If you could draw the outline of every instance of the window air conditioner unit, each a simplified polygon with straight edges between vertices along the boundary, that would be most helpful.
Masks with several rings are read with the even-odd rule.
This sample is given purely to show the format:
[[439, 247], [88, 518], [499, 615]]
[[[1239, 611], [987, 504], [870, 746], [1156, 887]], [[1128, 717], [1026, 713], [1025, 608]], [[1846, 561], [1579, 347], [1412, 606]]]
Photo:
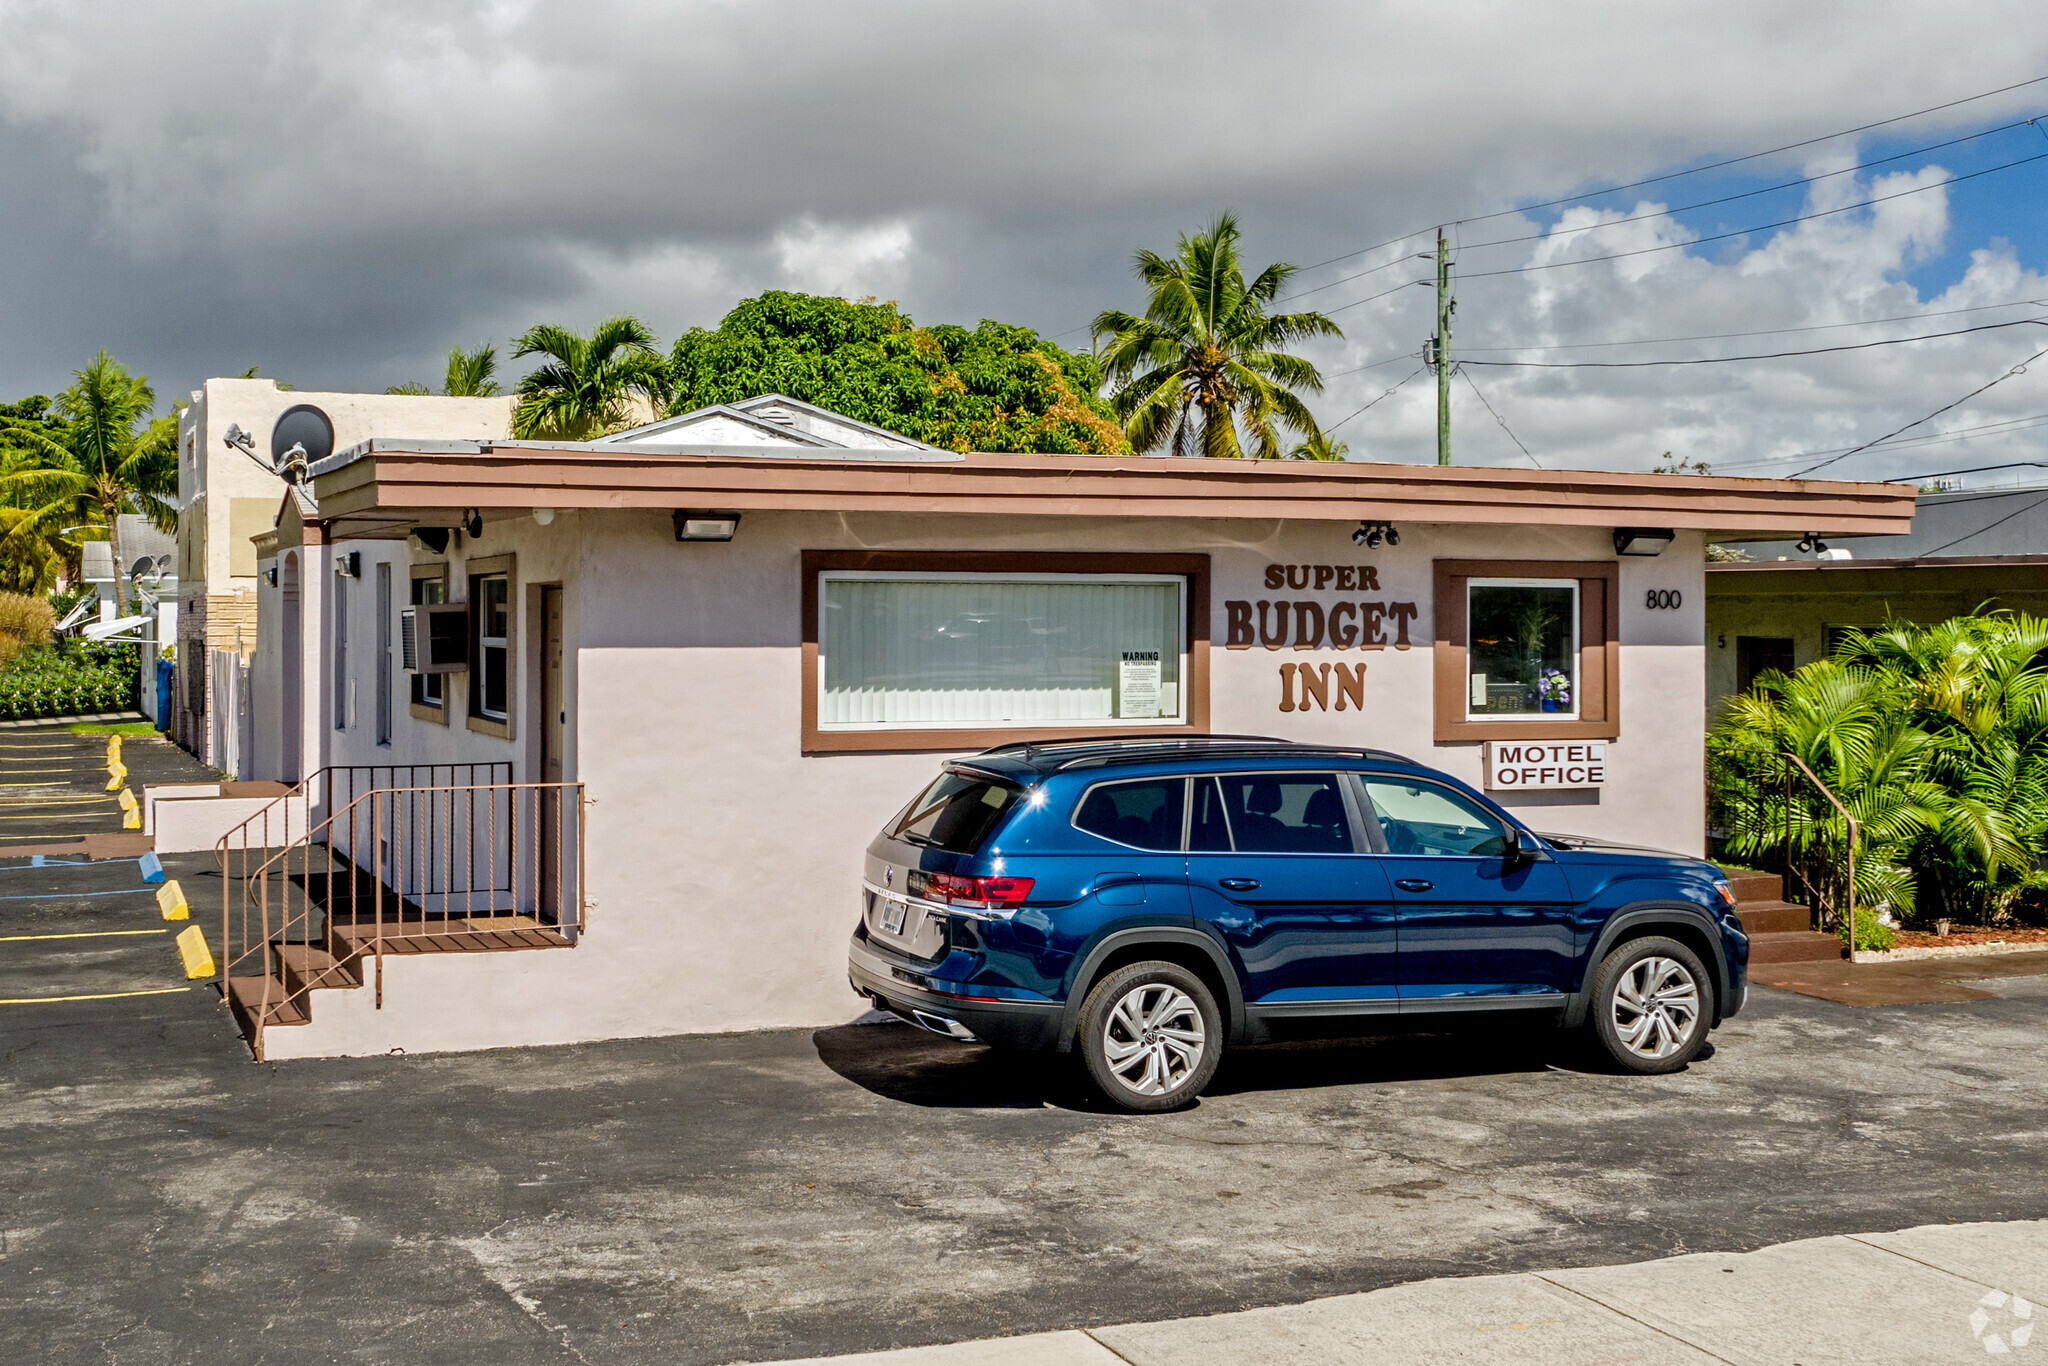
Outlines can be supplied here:
[[445, 603], [415, 605], [404, 608], [401, 615], [402, 668], [408, 673], [435, 674], [465, 671], [468, 666], [467, 649], [469, 634], [467, 603]]

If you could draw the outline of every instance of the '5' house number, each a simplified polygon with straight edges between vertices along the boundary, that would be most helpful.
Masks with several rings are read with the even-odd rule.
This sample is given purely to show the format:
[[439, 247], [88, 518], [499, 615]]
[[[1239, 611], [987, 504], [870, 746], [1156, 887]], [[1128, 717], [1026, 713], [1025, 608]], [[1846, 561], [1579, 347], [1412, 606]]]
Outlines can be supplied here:
[[1682, 607], [1682, 594], [1677, 590], [1657, 590], [1653, 589], [1646, 592], [1645, 603], [1646, 608], [1652, 610], [1674, 610]]

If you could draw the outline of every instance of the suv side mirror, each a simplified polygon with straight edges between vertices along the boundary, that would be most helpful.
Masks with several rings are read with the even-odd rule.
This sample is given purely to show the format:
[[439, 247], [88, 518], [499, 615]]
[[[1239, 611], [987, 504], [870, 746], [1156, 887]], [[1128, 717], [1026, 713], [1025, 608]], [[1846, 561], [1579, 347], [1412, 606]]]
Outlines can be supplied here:
[[1508, 831], [1508, 847], [1506, 861], [1510, 867], [1543, 860], [1545, 855], [1540, 845], [1533, 836], [1518, 827], [1510, 827]]

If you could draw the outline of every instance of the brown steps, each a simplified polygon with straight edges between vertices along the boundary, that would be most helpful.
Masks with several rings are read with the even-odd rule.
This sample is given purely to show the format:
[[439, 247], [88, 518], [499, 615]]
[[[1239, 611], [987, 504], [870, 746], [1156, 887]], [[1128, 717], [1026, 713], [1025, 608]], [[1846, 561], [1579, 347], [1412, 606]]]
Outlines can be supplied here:
[[1750, 965], [1829, 961], [1838, 961], [1846, 956], [1839, 936], [1814, 930], [1811, 909], [1783, 899], [1783, 878], [1779, 875], [1743, 870], [1728, 870], [1728, 879], [1737, 897], [1736, 912], [1750, 938]]
[[326, 948], [315, 945], [286, 944], [275, 946], [273, 953], [283, 984], [292, 995], [298, 996], [317, 988], [355, 988], [362, 985], [360, 962], [353, 956], [339, 958]]
[[259, 1038], [262, 1027], [304, 1025], [310, 1022], [309, 1003], [303, 998], [293, 999], [277, 977], [239, 976], [228, 979], [226, 997], [246, 1036], [252, 1039]]

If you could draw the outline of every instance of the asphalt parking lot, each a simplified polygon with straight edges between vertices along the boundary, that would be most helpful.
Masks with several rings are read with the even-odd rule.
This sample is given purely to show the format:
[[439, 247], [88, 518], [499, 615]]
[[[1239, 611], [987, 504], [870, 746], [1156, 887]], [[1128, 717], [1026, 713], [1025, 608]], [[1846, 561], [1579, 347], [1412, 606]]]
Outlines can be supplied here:
[[[209, 989], [0, 1009], [0, 1361], [718, 1362], [821, 1354], [1286, 1303], [1435, 1276], [1601, 1264], [1955, 1220], [2021, 1219], [2048, 1215], [2048, 977], [1993, 981], [1987, 1001], [1863, 1010], [1763, 989], [1717, 1036], [1714, 1055], [1671, 1078], [1626, 1078], [1576, 1068], [1542, 1036], [1517, 1031], [1274, 1047], [1241, 1053], [1195, 1110], [1162, 1118], [1125, 1118], [1086, 1106], [1063, 1072], [885, 1025], [480, 1053], [255, 1065]], [[1, 935], [160, 926], [131, 863], [1, 871]], [[169, 937], [130, 936], [115, 949], [70, 950], [76, 980], [126, 988], [179, 983]], [[8, 996], [53, 965], [22, 965], [44, 942], [0, 943]], [[169, 861], [205, 906], [205, 859]]]

